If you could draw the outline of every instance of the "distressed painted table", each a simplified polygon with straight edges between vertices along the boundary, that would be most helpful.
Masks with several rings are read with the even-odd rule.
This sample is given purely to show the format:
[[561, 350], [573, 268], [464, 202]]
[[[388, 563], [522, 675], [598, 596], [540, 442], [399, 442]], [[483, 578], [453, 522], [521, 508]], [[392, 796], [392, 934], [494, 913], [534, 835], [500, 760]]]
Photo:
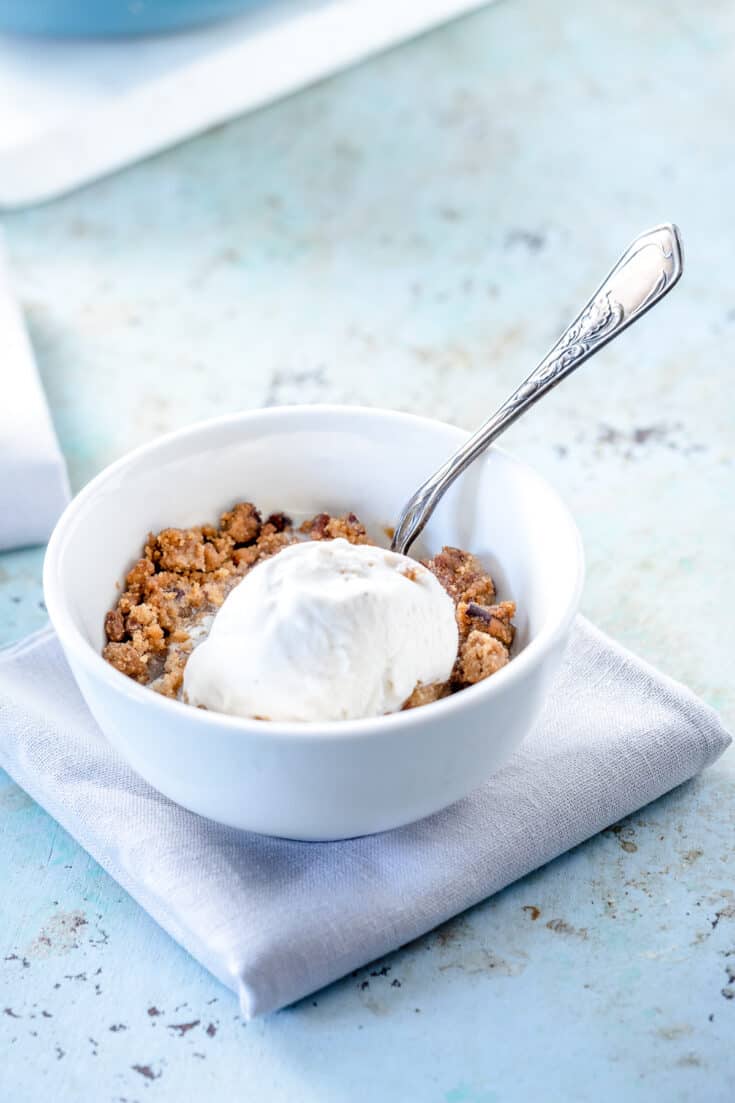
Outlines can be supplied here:
[[[584, 533], [590, 568], [583, 609], [603, 628], [695, 689], [733, 721], [731, 564], [735, 533], [731, 352], [735, 323], [729, 208], [735, 188], [731, 135], [735, 12], [716, 0], [552, 6], [538, 0], [506, 2], [59, 202], [4, 219], [21, 298], [75, 487], [133, 444], [199, 417], [261, 404], [326, 400], [395, 406], [473, 426], [530, 366], [631, 237], [647, 225], [673, 217], [683, 228], [689, 270], [675, 296], [513, 430], [508, 445], [540, 467], [569, 500]], [[479, 1103], [524, 1100], [730, 1100], [735, 1063], [734, 755], [710, 772], [418, 942], [280, 1014], [245, 1025], [233, 997], [185, 955], [57, 825], [6, 777], [0, 789], [2, 1098], [16, 1101], [228, 1100]], [[43, 623], [39, 549], [0, 558], [0, 633], [5, 643]]]

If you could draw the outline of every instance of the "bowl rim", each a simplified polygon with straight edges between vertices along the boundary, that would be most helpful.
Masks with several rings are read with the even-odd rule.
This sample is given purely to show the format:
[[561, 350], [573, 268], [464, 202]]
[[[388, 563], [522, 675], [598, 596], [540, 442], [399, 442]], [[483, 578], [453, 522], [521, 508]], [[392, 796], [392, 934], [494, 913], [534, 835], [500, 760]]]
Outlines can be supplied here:
[[434, 719], [460, 717], [463, 710], [481, 704], [511, 686], [542, 661], [566, 633], [577, 612], [584, 583], [585, 565], [582, 537], [570, 511], [557, 490], [532, 466], [493, 444], [491, 450], [516, 466], [555, 504], [566, 525], [574, 549], [576, 568], [563, 614], [553, 623], [545, 625], [514, 659], [491, 677], [426, 706], [372, 718], [323, 721], [257, 721], [208, 710], [198, 710], [183, 702], [163, 696], [125, 676], [105, 660], [79, 629], [61, 585], [59, 559], [68, 532], [72, 529], [80, 511], [101, 486], [124, 469], [162, 448], [193, 435], [205, 434], [225, 426], [292, 416], [307, 417], [355, 417], [378, 421], [391, 421], [454, 432], [458, 445], [467, 432], [449, 422], [385, 408], [339, 404], [314, 404], [265, 407], [201, 420], [155, 438], [125, 453], [94, 476], [73, 498], [60, 517], [50, 537], [43, 562], [43, 588], [49, 619], [61, 642], [85, 668], [91, 678], [101, 679], [112, 691], [154, 710], [163, 710], [163, 717], [207, 725], [234, 736], [286, 741], [332, 738], [359, 738], [399, 732]]

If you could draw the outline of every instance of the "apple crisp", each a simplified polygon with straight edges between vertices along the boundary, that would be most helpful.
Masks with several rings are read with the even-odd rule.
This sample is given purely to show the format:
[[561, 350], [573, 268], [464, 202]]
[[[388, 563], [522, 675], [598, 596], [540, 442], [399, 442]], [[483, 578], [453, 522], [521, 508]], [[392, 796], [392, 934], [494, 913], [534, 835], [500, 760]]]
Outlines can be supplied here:
[[[264, 520], [252, 502], [240, 502], [221, 515], [218, 526], [204, 525], [184, 529], [168, 528], [147, 537], [140, 557], [126, 576], [124, 589], [105, 619], [104, 658], [122, 673], [168, 697], [180, 696], [185, 665], [193, 648], [206, 636], [214, 616], [230, 591], [255, 565], [298, 540], [331, 540], [341, 537], [354, 544], [373, 544], [355, 513], [337, 517], [322, 512], [297, 527], [285, 513], [273, 513]], [[433, 702], [490, 676], [509, 662], [514, 633], [515, 603], [497, 600], [493, 579], [473, 554], [453, 547], [444, 547], [440, 553], [424, 562], [455, 603], [459, 637], [458, 655], [448, 682], [417, 686], [403, 707], [412, 708]]]

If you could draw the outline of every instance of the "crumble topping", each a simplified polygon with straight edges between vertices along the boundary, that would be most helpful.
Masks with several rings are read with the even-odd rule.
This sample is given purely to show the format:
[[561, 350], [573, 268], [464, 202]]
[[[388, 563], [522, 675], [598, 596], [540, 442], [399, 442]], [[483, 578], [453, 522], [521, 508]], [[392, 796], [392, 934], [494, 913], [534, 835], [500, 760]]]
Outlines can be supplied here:
[[318, 540], [343, 538], [354, 544], [371, 544], [375, 542], [368, 538], [365, 528], [354, 513], [350, 513], [341, 517], [335, 518], [326, 513], [320, 513], [310, 520], [304, 521], [299, 530], [314, 540]]
[[[180, 696], [186, 662], [196, 643], [205, 637], [214, 616], [230, 591], [254, 565], [300, 539], [329, 540], [341, 537], [356, 545], [374, 543], [354, 512], [337, 518], [321, 512], [295, 530], [292, 520], [282, 512], [270, 514], [265, 521], [252, 503], [240, 502], [221, 515], [218, 526], [204, 525], [186, 529], [168, 528], [147, 537], [142, 555], [125, 577], [125, 587], [113, 609], [106, 613], [104, 658], [125, 675], [169, 697]], [[461, 549], [445, 546], [440, 553], [424, 562], [455, 602], [459, 639], [457, 658], [448, 682], [417, 686], [403, 706], [404, 710], [428, 704], [488, 677], [508, 663], [514, 636], [515, 602], [497, 601], [493, 579], [474, 555]], [[413, 578], [409, 567], [405, 577]]]
[[513, 601], [495, 602], [496, 592], [493, 580], [474, 554], [446, 545], [438, 555], [424, 561], [424, 565], [433, 572], [455, 602], [459, 637], [458, 655], [449, 682], [430, 686], [417, 686], [403, 707], [412, 708], [434, 701], [485, 679], [508, 663], [515, 630], [512, 620], [517, 609]]

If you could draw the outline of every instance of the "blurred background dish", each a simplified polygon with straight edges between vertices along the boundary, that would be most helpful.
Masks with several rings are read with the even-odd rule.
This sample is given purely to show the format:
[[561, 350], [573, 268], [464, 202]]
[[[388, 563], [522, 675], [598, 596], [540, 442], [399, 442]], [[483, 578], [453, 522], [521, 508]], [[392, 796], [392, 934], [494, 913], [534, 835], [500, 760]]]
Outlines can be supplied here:
[[229, 17], [257, 5], [263, 0], [31, 0], [0, 0], [0, 31], [57, 37], [99, 37], [167, 32], [197, 26]]
[[[388, 47], [485, 4], [488, 0], [413, 0], [397, 8], [385, 0], [149, 0], [129, 0], [129, 23], [112, 25], [128, 8], [119, 0], [42, 1], [25, 5], [22, 0], [0, 0], [0, 208], [8, 209], [45, 201], [320, 79]], [[142, 31], [163, 30], [165, 15], [168, 28], [179, 27], [178, 33], [144, 35]], [[37, 34], [2, 34], [11, 27]], [[188, 27], [196, 15], [210, 22]]]

